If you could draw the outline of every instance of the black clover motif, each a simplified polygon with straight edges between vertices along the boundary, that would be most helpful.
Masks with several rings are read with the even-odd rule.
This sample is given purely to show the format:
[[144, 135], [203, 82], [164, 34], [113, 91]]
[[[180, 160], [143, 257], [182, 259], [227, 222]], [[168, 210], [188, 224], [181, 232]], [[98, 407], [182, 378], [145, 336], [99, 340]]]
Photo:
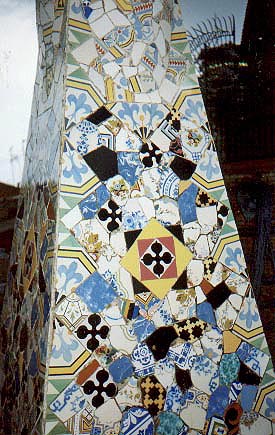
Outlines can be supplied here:
[[77, 330], [76, 333], [78, 338], [81, 339], [86, 339], [89, 334], [92, 337], [88, 340], [86, 345], [89, 350], [94, 351], [99, 345], [99, 341], [96, 337], [98, 336], [102, 338], [102, 339], [106, 339], [107, 336], [109, 331], [109, 327], [107, 325], [103, 325], [100, 329], [96, 328], [101, 324], [101, 318], [98, 314], [94, 314], [89, 316], [88, 321], [92, 328], [88, 329], [85, 325], [81, 325]]
[[161, 160], [162, 154], [159, 148], [154, 144], [143, 143], [143, 144], [140, 151], [140, 159], [144, 166], [147, 167], [152, 167], [159, 164]]
[[103, 222], [105, 222], [105, 224], [107, 228], [110, 232], [116, 230], [120, 226], [122, 219], [122, 212], [120, 208], [114, 201], [110, 200], [109, 200], [107, 204], [99, 210], [98, 215], [99, 220]]
[[179, 112], [178, 112], [176, 108], [172, 108], [170, 113], [169, 111], [168, 115], [167, 113], [166, 119], [171, 126], [177, 131], [180, 131], [181, 127], [181, 123], [180, 120], [181, 116]]
[[97, 393], [92, 399], [92, 405], [96, 408], [102, 405], [105, 400], [101, 393], [104, 393], [110, 398], [115, 396], [117, 392], [117, 388], [115, 384], [111, 382], [104, 386], [104, 383], [106, 383], [110, 377], [108, 372], [104, 369], [100, 369], [96, 374], [96, 380], [99, 382], [97, 386], [92, 380], [88, 380], [83, 386], [83, 390], [86, 395], [92, 395], [95, 391]]
[[152, 243], [152, 244], [149, 248], [151, 252], [146, 252], [141, 259], [145, 266], [147, 266], [156, 275], [160, 278], [168, 267], [163, 265], [167, 265], [171, 264], [174, 258], [170, 252], [157, 240]]

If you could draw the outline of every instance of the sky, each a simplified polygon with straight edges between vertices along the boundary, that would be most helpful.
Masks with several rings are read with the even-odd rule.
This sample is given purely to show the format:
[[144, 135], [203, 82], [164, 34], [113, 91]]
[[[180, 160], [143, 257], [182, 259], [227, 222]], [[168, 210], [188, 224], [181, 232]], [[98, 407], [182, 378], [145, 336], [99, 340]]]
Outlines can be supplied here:
[[[35, 0], [13, 0], [11, 5], [10, 0], [0, 0], [0, 112], [1, 116], [0, 127], [1, 140], [0, 145], [0, 182], [11, 184], [18, 184], [21, 180], [24, 161], [24, 148], [27, 137], [36, 67], [38, 49], [35, 20]], [[207, 19], [216, 16], [220, 17], [234, 15], [236, 20], [237, 40], [240, 40], [247, 0], [182, 0], [184, 19], [187, 30]]]

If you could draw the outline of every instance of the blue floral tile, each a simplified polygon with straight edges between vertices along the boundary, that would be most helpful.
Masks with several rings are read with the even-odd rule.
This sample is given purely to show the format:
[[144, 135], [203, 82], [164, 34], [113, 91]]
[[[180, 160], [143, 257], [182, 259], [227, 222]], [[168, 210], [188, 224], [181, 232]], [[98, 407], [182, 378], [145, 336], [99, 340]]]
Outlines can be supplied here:
[[80, 296], [83, 301], [87, 306], [92, 313], [96, 313], [100, 312], [105, 308], [116, 298], [116, 294], [112, 287], [106, 282], [98, 272], [95, 272], [87, 278], [76, 290], [76, 294]]
[[138, 343], [138, 344], [135, 348], [132, 353], [132, 361], [134, 368], [135, 374], [139, 377], [147, 376], [148, 375], [154, 373], [154, 359], [153, 355], [148, 346], [144, 343]]
[[247, 367], [248, 367], [255, 372], [258, 376], [263, 377], [267, 366], [269, 361], [269, 356], [267, 355], [263, 352], [255, 347], [252, 347], [248, 355], [244, 361]]
[[124, 413], [122, 418], [120, 431], [120, 435], [154, 435], [154, 423], [152, 418], [149, 412], [145, 409], [141, 407], [132, 407]]
[[179, 190], [179, 181], [180, 181], [176, 174], [169, 168], [163, 168], [160, 179], [159, 191], [160, 191], [161, 196], [167, 196], [173, 199], [177, 199], [178, 198]]
[[143, 341], [156, 329], [154, 324], [152, 321], [148, 320], [141, 316], [138, 316], [135, 320], [133, 324], [133, 330], [139, 342]]
[[183, 429], [188, 431], [188, 427], [184, 424], [183, 420], [177, 415], [171, 412], [163, 411], [165, 412], [161, 412], [158, 416], [158, 423], [156, 429], [156, 434], [159, 435], [178, 435], [183, 433]]
[[139, 158], [139, 154], [134, 152], [119, 152], [117, 153], [118, 161], [118, 171], [121, 176], [131, 185], [135, 184], [142, 169], [142, 165], [140, 160]]
[[57, 397], [50, 405], [51, 410], [61, 421], [65, 421], [73, 416], [76, 412], [80, 412], [85, 406], [86, 401], [81, 389], [73, 380]]
[[214, 391], [210, 397], [209, 402], [207, 413], [207, 419], [209, 419], [214, 416], [218, 416], [223, 417], [226, 406], [227, 407], [228, 403], [229, 393], [229, 389], [225, 386], [220, 386]]
[[92, 219], [96, 214], [96, 213], [101, 206], [108, 200], [110, 195], [105, 185], [101, 184], [96, 190], [96, 191], [91, 194], [86, 198], [79, 203], [79, 205], [78, 205], [84, 219]]
[[170, 411], [175, 413], [178, 414], [184, 405], [186, 400], [185, 397], [180, 388], [177, 384], [173, 384], [167, 389], [166, 394], [166, 400], [164, 408], [165, 411]]
[[133, 366], [129, 357], [125, 356], [123, 356], [113, 361], [109, 366], [109, 371], [114, 381], [119, 383], [130, 377], [133, 373]]
[[217, 365], [213, 361], [206, 357], [207, 356], [202, 355], [195, 358], [194, 366], [191, 369], [191, 377], [193, 384], [195, 387], [209, 395], [214, 392], [219, 385], [219, 370]]

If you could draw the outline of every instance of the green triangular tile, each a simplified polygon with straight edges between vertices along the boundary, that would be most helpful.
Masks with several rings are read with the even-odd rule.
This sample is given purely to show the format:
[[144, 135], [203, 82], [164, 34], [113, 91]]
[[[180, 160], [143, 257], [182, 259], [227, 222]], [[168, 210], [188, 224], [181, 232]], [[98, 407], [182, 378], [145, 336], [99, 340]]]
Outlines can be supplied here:
[[67, 57], [68, 63], [68, 64], [73, 65], [74, 65], [78, 66], [79, 64], [71, 53], [69, 53]]
[[274, 380], [275, 380], [273, 376], [272, 376], [268, 373], [266, 373], [263, 378], [262, 381], [262, 385], [264, 385], [268, 384], [272, 382], [274, 382]]
[[81, 80], [90, 81], [89, 77], [82, 68], [78, 68], [78, 69], [74, 71], [74, 72], [70, 74], [70, 77], [79, 79]]
[[48, 435], [71, 435], [71, 431], [70, 433], [65, 426], [60, 422], [58, 422], [58, 423], [49, 433], [48, 431]]
[[[81, 248], [82, 250], [82, 247], [72, 235], [70, 235], [60, 243], [60, 248]], [[69, 235], [69, 232], [68, 233]]]
[[69, 206], [68, 209], [68, 211], [75, 207], [84, 197], [85, 196], [79, 195], [62, 195], [62, 198], [65, 203]]
[[70, 29], [70, 31], [77, 40], [79, 41], [80, 45], [85, 42], [91, 38], [91, 34], [86, 32], [87, 33], [85, 33], [78, 31]]
[[71, 379], [53, 379], [49, 382], [60, 392], [62, 391], [71, 383]]
[[224, 187], [220, 188], [222, 189], [213, 190], [215, 191], [211, 192], [211, 196], [217, 200], [220, 201], [220, 200], [224, 193]]

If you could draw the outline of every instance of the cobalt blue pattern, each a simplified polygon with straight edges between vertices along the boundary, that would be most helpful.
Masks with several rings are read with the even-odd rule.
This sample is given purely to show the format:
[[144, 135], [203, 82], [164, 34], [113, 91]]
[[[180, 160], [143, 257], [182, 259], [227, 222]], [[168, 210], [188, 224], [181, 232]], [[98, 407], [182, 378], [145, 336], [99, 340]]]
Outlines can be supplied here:
[[226, 386], [222, 386], [220, 387], [219, 387], [214, 391], [210, 397], [206, 418], [209, 419], [213, 416], [219, 416], [223, 417], [226, 406], [227, 408], [229, 395], [229, 390]]
[[96, 190], [95, 192], [91, 194], [86, 198], [79, 203], [79, 208], [85, 220], [86, 219], [92, 219], [95, 215], [96, 213], [107, 200], [109, 199], [110, 195], [105, 185], [100, 185]]
[[179, 210], [181, 219], [183, 224], [191, 222], [197, 220], [195, 201], [198, 189], [194, 184], [190, 184], [192, 185], [187, 189], [179, 196], [178, 203]]
[[76, 290], [76, 294], [85, 302], [87, 306], [92, 313], [96, 313], [100, 312], [110, 304], [116, 297], [116, 293], [113, 289], [102, 277], [98, 272], [95, 272], [87, 278]]
[[204, 321], [211, 324], [216, 325], [216, 321], [213, 309], [210, 303], [205, 301], [197, 305], [197, 317]]
[[131, 185], [133, 185], [137, 180], [142, 170], [142, 166], [138, 153], [132, 152], [119, 152], [117, 153], [118, 163], [118, 171], [121, 176]]
[[121, 429], [120, 435], [154, 435], [154, 423], [152, 417], [146, 409], [139, 407], [132, 407], [124, 413], [122, 418], [121, 425]]
[[129, 357], [123, 356], [122, 357], [117, 359], [113, 362], [110, 364], [109, 369], [110, 374], [111, 374], [114, 381], [119, 383], [130, 377], [133, 373], [133, 366]]
[[141, 316], [138, 316], [135, 320], [133, 326], [133, 330], [139, 342], [144, 340], [156, 329], [153, 322], [148, 320]]

